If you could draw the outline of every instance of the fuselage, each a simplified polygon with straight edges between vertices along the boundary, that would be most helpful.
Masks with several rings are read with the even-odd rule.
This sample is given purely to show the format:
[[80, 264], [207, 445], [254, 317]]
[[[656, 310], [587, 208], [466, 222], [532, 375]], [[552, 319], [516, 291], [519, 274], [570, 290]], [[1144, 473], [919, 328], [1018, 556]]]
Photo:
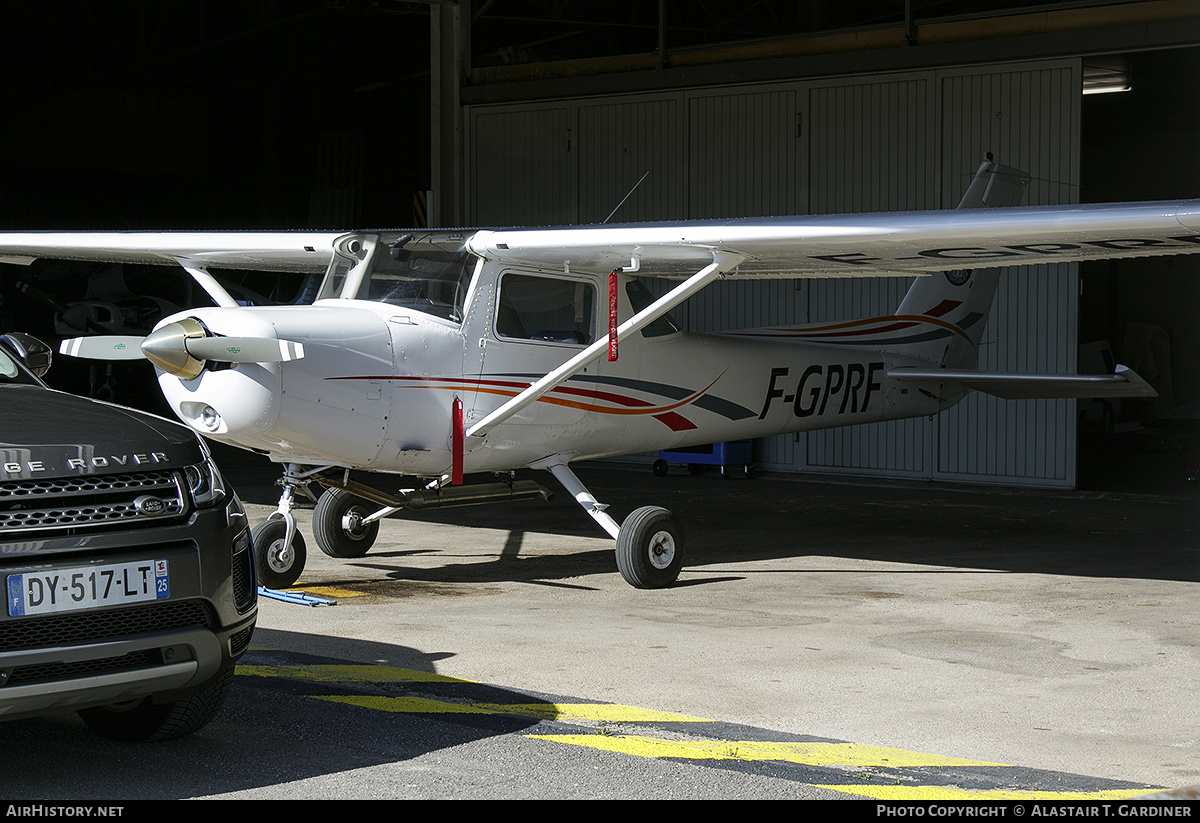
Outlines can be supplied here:
[[[158, 379], [169, 404], [184, 422], [211, 438], [269, 454], [277, 462], [338, 466], [435, 477], [451, 470], [453, 404], [461, 399], [467, 428], [608, 331], [609, 278], [585, 273], [554, 273], [471, 260], [455, 275], [442, 271], [421, 289], [414, 287], [411, 269], [367, 268], [372, 256], [364, 251], [363, 260], [332, 268], [321, 298], [310, 306], [196, 309], [188, 311], [215, 334], [272, 337], [303, 344], [304, 358], [282, 363], [209, 364], [191, 380], [162, 373]], [[845, 347], [682, 332], [666, 318], [621, 338], [616, 362], [603, 356], [485, 435], [465, 439], [464, 471], [508, 471], [558, 454], [571, 461], [936, 413], [960, 397], [937, 397], [887, 378], [889, 368], [929, 364], [915, 358]], [[628, 318], [650, 300], [634, 276], [618, 275], [617, 315]]]

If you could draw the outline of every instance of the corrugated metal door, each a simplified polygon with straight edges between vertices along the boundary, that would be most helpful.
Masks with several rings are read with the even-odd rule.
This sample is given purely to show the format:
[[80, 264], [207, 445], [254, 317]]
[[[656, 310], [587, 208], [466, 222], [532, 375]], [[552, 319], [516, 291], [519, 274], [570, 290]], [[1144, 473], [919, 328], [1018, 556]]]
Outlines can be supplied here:
[[[937, 169], [936, 114], [931, 73], [815, 84], [808, 89], [811, 128], [810, 151], [812, 174], [809, 213], [840, 213], [929, 209], [937, 204]], [[808, 433], [799, 469], [893, 476], [926, 476], [930, 475], [933, 425], [927, 417]], [[814, 282], [809, 290], [809, 313], [814, 321], [837, 320], [892, 314], [912, 280], [904, 278], [874, 280], [830, 280]]]
[[684, 143], [678, 95], [579, 104], [578, 112], [579, 212], [581, 223], [600, 223], [611, 215], [613, 223], [683, 219], [687, 217], [686, 194], [686, 154], [679, 150]]
[[[1028, 205], [1078, 203], [1081, 82], [1079, 63], [1073, 60], [989, 71], [948, 71], [940, 73], [942, 203], [951, 203], [962, 188], [963, 170], [979, 163], [978, 150], [992, 151], [998, 161], [1026, 170], [1033, 176], [1026, 199]], [[1006, 401], [974, 393], [961, 404], [938, 417], [937, 455], [933, 477], [948, 480], [1071, 487], [1075, 482], [1076, 417], [1074, 400]], [[1078, 280], [1077, 263], [1008, 269], [1003, 276], [980, 350], [979, 369], [1068, 374], [1076, 370], [1078, 327]]]
[[[478, 107], [468, 116], [469, 221], [478, 226], [602, 221], [647, 169], [651, 175], [613, 221], [948, 208], [955, 206], [986, 151], [1033, 174], [1028, 204], [1077, 202], [1080, 68], [1076, 60], [936, 71], [557, 102]], [[767, 439], [758, 443], [756, 462], [775, 469], [1065, 486], [1074, 485], [1074, 403], [1069, 401], [996, 401], [977, 394], [936, 420], [922, 419]], [[1076, 352], [1077, 277], [1073, 266], [1052, 270], [1016, 270], [1004, 278], [981, 350], [980, 368], [1042, 372], [1073, 372]], [[676, 313], [692, 332], [890, 314], [900, 302], [907, 280], [781, 281], [715, 285]]]
[[[687, 95], [688, 131], [689, 217], [708, 218], [802, 214], [807, 211], [807, 178], [805, 140], [799, 90], [795, 84], [749, 89], [692, 92]], [[689, 330], [701, 332], [807, 322], [804, 286], [801, 281], [753, 281], [736, 283], [718, 282], [690, 300], [679, 314]], [[761, 467], [795, 471], [796, 437], [787, 435], [756, 440], [754, 460]]]
[[552, 106], [517, 107], [509, 106], [478, 110], [470, 117], [468, 135], [469, 179], [468, 224], [485, 226], [544, 225], [578, 222], [573, 108], [559, 104]]

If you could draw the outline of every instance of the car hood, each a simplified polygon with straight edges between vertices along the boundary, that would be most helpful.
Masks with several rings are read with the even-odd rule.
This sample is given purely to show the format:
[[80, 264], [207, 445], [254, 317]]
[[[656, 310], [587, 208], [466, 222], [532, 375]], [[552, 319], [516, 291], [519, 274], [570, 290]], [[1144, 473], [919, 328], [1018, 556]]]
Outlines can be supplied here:
[[14, 385], [0, 388], [0, 480], [136, 471], [159, 468], [174, 468], [198, 462], [202, 459], [201, 447], [195, 434], [181, 425], [135, 410], [32, 385]]

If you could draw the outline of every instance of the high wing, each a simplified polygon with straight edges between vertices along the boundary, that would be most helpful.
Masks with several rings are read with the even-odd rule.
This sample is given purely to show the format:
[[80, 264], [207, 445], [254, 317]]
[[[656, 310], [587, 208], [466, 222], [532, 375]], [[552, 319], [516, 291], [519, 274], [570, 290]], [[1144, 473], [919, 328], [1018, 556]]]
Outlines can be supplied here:
[[237, 302], [208, 272], [208, 268], [228, 268], [305, 273], [325, 271], [333, 256], [333, 242], [345, 232], [82, 232], [0, 232], [0, 263], [28, 265], [38, 258], [152, 265], [175, 264], [182, 266], [219, 306], [236, 306]]
[[508, 263], [601, 272], [619, 268], [646, 276], [686, 277], [712, 260], [714, 251], [744, 259], [734, 270], [723, 273], [725, 278], [908, 276], [956, 268], [977, 268], [1200, 252], [1200, 200], [1180, 201], [771, 218], [750, 218], [716, 221], [481, 231], [468, 238], [468, 248], [479, 255]]
[[[1021, 265], [1200, 252], [1200, 199], [1179, 201], [787, 217], [459, 232], [471, 252], [502, 262], [546, 268], [606, 272], [619, 268], [646, 276], [688, 277], [712, 261], [715, 252], [742, 259], [739, 265], [721, 276], [731, 278], [906, 276], [955, 268]], [[347, 232], [247, 232], [0, 232], [0, 262], [27, 264], [39, 258], [154, 264], [177, 263], [194, 272], [224, 268], [306, 272], [323, 271], [332, 259], [334, 243]]]
[[83, 231], [79, 232], [0, 232], [0, 263], [28, 264], [40, 258], [154, 265], [188, 263], [197, 268], [236, 268], [266, 271], [321, 272], [327, 268], [333, 253], [333, 242], [346, 232], [279, 231], [275, 232], [98, 232]]

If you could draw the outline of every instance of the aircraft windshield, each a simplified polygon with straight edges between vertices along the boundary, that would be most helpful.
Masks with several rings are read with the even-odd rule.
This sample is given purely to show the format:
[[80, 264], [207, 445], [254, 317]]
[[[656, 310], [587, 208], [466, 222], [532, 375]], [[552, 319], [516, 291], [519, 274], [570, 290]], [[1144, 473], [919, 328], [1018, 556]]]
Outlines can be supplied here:
[[474, 267], [474, 258], [459, 246], [448, 251], [446, 244], [415, 242], [410, 246], [402, 240], [398, 242], [350, 243], [335, 259], [322, 286], [320, 298], [337, 297], [372, 301], [415, 310], [453, 322], [461, 322], [465, 299]]
[[467, 255], [463, 254], [424, 250], [411, 252], [400, 249], [400, 259], [393, 259], [386, 248], [375, 254], [376, 259], [369, 273], [359, 288], [356, 298], [409, 308], [459, 323], [472, 269]]

